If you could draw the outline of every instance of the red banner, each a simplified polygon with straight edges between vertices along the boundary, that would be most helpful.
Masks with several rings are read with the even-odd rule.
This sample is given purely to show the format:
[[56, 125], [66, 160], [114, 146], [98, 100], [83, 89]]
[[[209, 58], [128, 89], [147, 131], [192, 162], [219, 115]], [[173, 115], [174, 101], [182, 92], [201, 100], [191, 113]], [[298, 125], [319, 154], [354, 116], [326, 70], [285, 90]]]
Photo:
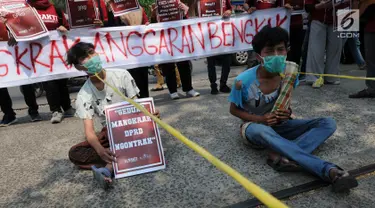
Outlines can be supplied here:
[[183, 19], [182, 13], [179, 8], [179, 0], [156, 0], [158, 22], [164, 22], [175, 21]]
[[73, 28], [89, 27], [94, 26], [94, 20], [98, 18], [98, 12], [96, 8], [94, 7], [93, 0], [67, 0], [66, 4], [67, 6], [67, 10], [69, 18], [69, 23], [72, 29]]
[[[108, 133], [111, 149], [116, 155], [116, 163], [113, 163], [115, 178], [120, 178], [165, 169], [165, 161], [159, 131], [157, 125], [150, 117], [145, 115], [132, 105], [126, 102], [125, 102], [107, 106], [105, 112], [107, 121]], [[137, 99], [137, 102], [144, 106], [151, 113], [156, 112], [152, 98]]]
[[222, 0], [200, 0], [198, 4], [198, 7], [199, 17], [205, 17], [218, 16], [222, 16], [223, 11], [222, 10]]
[[36, 10], [28, 5], [27, 3], [23, 2], [13, 2], [9, 3], [0, 3], [0, 11], [1, 17], [6, 19], [6, 25], [13, 36], [17, 41], [26, 41], [35, 40], [48, 35], [48, 31]]
[[120, 16], [134, 10], [140, 9], [139, 3], [138, 0], [110, 0], [109, 3], [109, 5], [115, 17], [116, 16]]

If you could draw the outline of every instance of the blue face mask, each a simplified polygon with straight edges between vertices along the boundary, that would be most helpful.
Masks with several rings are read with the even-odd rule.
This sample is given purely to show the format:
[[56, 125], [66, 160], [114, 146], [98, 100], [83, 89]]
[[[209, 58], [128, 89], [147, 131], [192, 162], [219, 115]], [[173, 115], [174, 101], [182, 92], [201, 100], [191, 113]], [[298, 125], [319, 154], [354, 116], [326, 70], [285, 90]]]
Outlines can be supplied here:
[[98, 73], [103, 69], [102, 67], [102, 63], [100, 57], [97, 55], [92, 57], [84, 64], [82, 65], [87, 68], [88, 71], [86, 72], [89, 74], [93, 74]]
[[263, 66], [268, 72], [273, 73], [283, 73], [285, 69], [286, 65], [286, 56], [280, 55], [273, 55], [275, 56], [270, 56], [262, 57], [263, 61]]

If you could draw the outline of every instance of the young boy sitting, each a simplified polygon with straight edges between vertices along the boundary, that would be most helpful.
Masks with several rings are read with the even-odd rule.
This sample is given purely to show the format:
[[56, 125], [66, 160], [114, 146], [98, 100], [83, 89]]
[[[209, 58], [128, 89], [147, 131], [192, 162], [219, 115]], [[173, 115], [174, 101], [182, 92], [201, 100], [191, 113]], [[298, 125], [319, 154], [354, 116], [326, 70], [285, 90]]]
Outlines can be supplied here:
[[[78, 93], [76, 103], [76, 116], [84, 120], [84, 130], [87, 141], [78, 144], [72, 147], [69, 152], [69, 158], [74, 164], [83, 169], [92, 169], [96, 180], [106, 189], [112, 181], [111, 179], [113, 172], [112, 162], [115, 161], [115, 154], [110, 151], [106, 128], [105, 109], [106, 105], [122, 102], [124, 100], [118, 95], [108, 86], [98, 79], [94, 73], [98, 73], [99, 77], [121, 91], [126, 96], [132, 99], [136, 99], [139, 93], [139, 90], [133, 78], [127, 70], [119, 69], [115, 69], [107, 70], [103, 69], [101, 60], [99, 56], [95, 51], [93, 44], [81, 42], [72, 47], [67, 54], [67, 63], [74, 65], [76, 69], [87, 73], [89, 78]], [[97, 135], [94, 129], [94, 123], [93, 119], [95, 115], [99, 117], [104, 129]], [[157, 111], [156, 115], [159, 116]]]
[[302, 169], [306, 170], [326, 181], [332, 183], [333, 192], [346, 192], [358, 185], [356, 179], [336, 165], [325, 161], [311, 154], [311, 153], [334, 133], [336, 129], [336, 122], [331, 118], [303, 119], [291, 119], [291, 110], [278, 110], [271, 114], [271, 112], [280, 93], [282, 78], [280, 75], [284, 72], [286, 64], [287, 46], [289, 38], [287, 31], [279, 27], [273, 27], [265, 26], [260, 32], [255, 35], [253, 40], [252, 45], [257, 57], [261, 64], [243, 72], [237, 77], [229, 97], [230, 104], [230, 113], [244, 121], [241, 131], [246, 142], [253, 147], [270, 149], [272, 151], [277, 152], [269, 155], [268, 164], [278, 171], [299, 171]]

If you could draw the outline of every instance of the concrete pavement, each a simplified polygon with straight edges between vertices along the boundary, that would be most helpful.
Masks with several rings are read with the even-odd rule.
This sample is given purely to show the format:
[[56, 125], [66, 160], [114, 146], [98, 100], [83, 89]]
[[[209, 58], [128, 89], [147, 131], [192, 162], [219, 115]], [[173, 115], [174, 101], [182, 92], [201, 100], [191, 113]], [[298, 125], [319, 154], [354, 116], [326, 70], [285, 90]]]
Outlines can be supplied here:
[[[253, 197], [231, 178], [220, 171], [163, 130], [161, 132], [167, 166], [165, 170], [117, 180], [114, 189], [106, 192], [100, 189], [92, 180], [91, 171], [79, 171], [69, 162], [67, 154], [70, 147], [83, 140], [83, 122], [75, 118], [65, 119], [61, 124], [53, 125], [46, 121], [36, 123], [28, 123], [26, 109], [16, 112], [21, 119], [20, 124], [0, 129], [0, 138], [2, 142], [0, 149], [2, 171], [0, 179], [0, 207], [224, 207]], [[217, 157], [269, 192], [275, 191], [315, 180], [312, 176], [305, 174], [275, 172], [265, 162], [267, 152], [250, 149], [243, 145], [239, 137], [239, 129], [240, 121], [229, 114], [229, 104], [227, 100], [227, 94], [211, 95], [205, 67], [202, 61], [194, 62], [194, 88], [202, 93], [201, 97], [171, 101], [166, 90], [159, 92], [151, 92], [157, 107], [161, 112], [163, 120], [182, 132], [186, 136], [205, 148]], [[293, 97], [293, 111], [299, 117], [310, 117], [331, 116], [337, 120], [338, 131], [322, 146], [314, 153], [319, 157], [337, 164], [344, 168], [353, 169], [375, 162], [375, 142], [374, 135], [375, 107], [372, 99], [349, 100], [347, 95], [364, 87], [364, 81], [343, 80], [340, 86], [326, 86], [317, 90], [305, 85], [298, 87]], [[360, 186], [348, 195], [335, 195], [325, 188], [291, 198], [284, 202], [293, 207], [371, 207], [375, 202], [372, 185], [375, 180], [370, 175], [360, 179]], [[356, 66], [342, 66], [343, 73], [353, 75], [364, 75]], [[231, 71], [230, 85], [235, 77], [244, 68], [237, 68]], [[42, 116], [45, 120], [49, 119], [48, 106], [41, 107]]]

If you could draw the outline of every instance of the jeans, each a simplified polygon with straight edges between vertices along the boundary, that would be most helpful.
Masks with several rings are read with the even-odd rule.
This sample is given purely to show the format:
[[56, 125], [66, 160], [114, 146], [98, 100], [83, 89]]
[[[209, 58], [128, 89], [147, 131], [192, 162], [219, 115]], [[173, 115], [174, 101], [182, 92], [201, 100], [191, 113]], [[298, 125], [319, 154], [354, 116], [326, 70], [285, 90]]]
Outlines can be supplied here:
[[211, 87], [216, 88], [217, 86], [216, 82], [217, 78], [216, 72], [215, 61], [216, 63], [215, 59], [220, 58], [222, 61], [222, 68], [220, 82], [220, 86], [226, 85], [229, 75], [230, 71], [231, 59], [232, 58], [230, 54], [226, 54], [224, 55], [216, 56], [207, 58], [208, 71], [208, 75], [210, 83], [211, 83]]
[[140, 91], [139, 96], [140, 94], [139, 98], [145, 98], [149, 97], [148, 80], [148, 67], [143, 67], [139, 68], [129, 69], [128, 71], [131, 75], [136, 83], [136, 84]]
[[61, 80], [56, 80], [48, 81], [43, 83], [43, 86], [46, 92], [47, 101], [50, 107], [50, 111], [53, 112], [62, 112], [62, 110], [66, 111], [70, 109], [72, 107], [68, 88], [67, 83], [68, 79], [59, 79]]
[[360, 48], [360, 42], [357, 36], [352, 38], [348, 38], [346, 41], [350, 49], [350, 51], [355, 61], [358, 66], [363, 66], [365, 63], [365, 61], [361, 53]]
[[336, 130], [336, 122], [330, 118], [317, 118], [319, 119], [303, 120], [299, 119], [293, 120], [289, 120], [279, 125], [271, 127], [261, 124], [253, 123], [248, 126], [246, 130], [246, 138], [252, 143], [271, 149], [288, 158], [298, 163], [303, 168], [325, 180], [329, 181], [329, 173], [330, 169], [336, 167], [334, 164], [325, 161], [311, 154], [314, 150], [327, 140]]
[[190, 61], [181, 61], [183, 62], [172, 63], [160, 64], [159, 67], [162, 70], [163, 74], [166, 78], [166, 83], [169, 90], [170, 94], [177, 92], [177, 88], [176, 73], [175, 69], [177, 64], [178, 72], [179, 70], [182, 86], [183, 92], [187, 92], [193, 89], [192, 84], [192, 74], [191, 76], [192, 69], [192, 65]]
[[12, 106], [12, 101], [7, 88], [0, 88], [0, 108], [1, 110], [4, 114], [5, 115], [12, 117], [14, 117], [16, 114], [13, 109]]

